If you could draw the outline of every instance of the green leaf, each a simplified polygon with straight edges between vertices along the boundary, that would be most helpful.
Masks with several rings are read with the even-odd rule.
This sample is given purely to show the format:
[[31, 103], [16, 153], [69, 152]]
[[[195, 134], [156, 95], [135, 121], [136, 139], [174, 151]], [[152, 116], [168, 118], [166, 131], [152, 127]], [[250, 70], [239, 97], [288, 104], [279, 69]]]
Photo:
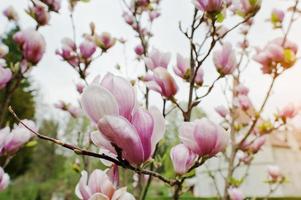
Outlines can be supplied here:
[[222, 23], [224, 21], [225, 17], [223, 13], [221, 12], [217, 14], [216, 17], [217, 22]]
[[25, 145], [25, 147], [29, 147], [29, 148], [33, 147], [37, 145], [37, 141], [35, 140], [33, 140], [29, 142]]

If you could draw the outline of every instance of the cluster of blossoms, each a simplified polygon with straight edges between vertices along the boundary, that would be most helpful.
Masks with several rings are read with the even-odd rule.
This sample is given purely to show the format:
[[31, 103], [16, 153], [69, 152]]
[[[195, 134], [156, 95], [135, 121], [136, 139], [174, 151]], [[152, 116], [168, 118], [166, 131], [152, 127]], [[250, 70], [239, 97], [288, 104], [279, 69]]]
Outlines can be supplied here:
[[86, 171], [82, 171], [82, 175], [76, 187], [76, 191], [75, 192], [78, 198], [82, 200], [99, 200], [97, 199], [104, 200], [135, 200], [134, 196], [126, 191], [126, 188], [123, 188], [117, 189], [117, 184], [115, 180], [111, 177], [110, 172], [111, 171], [104, 171], [96, 169], [91, 173], [89, 177], [88, 178], [88, 174]]
[[205, 158], [209, 158], [216, 155], [218, 153], [224, 151], [227, 146], [228, 142], [228, 135], [224, 129], [218, 125], [215, 124], [207, 119], [203, 118], [190, 122], [184, 122], [182, 126], [179, 129], [179, 136], [182, 143], [172, 148], [170, 155], [172, 160], [175, 171], [179, 174], [183, 174], [187, 172], [192, 166], [196, 160], [197, 157]]
[[[21, 124], [17, 126], [15, 126], [11, 131], [9, 127], [6, 127], [0, 130], [0, 156], [4, 158], [9, 159], [10, 157], [15, 155], [17, 151], [33, 137], [33, 134], [27, 129], [22, 125]], [[0, 167], [0, 191], [2, 191], [8, 187], [10, 181], [9, 174], [5, 173], [2, 167]], [[21, 121], [27, 125], [27, 126], [33, 130], [36, 130], [36, 126], [35, 126], [34, 122], [33, 122], [29, 120], [23, 120]]]
[[95, 145], [105, 149], [117, 156], [116, 148], [112, 144], [121, 149], [123, 158], [135, 165], [139, 165], [148, 160], [154, 152], [156, 145], [163, 136], [165, 128], [165, 121], [162, 115], [157, 108], [151, 107], [148, 111], [138, 106], [134, 89], [129, 81], [122, 78], [108, 73], [99, 84], [97, 79], [90, 85], [85, 88], [82, 94], [81, 100], [81, 104], [84, 111], [97, 126], [99, 131], [91, 133], [91, 139]]
[[297, 60], [296, 55], [298, 51], [298, 48], [296, 44], [284, 38], [276, 38], [268, 43], [263, 49], [258, 49], [258, 51], [255, 57], [254, 56], [255, 61], [256, 61], [262, 65], [262, 71], [267, 74], [280, 73], [279, 68], [283, 70], [287, 69], [293, 66]]

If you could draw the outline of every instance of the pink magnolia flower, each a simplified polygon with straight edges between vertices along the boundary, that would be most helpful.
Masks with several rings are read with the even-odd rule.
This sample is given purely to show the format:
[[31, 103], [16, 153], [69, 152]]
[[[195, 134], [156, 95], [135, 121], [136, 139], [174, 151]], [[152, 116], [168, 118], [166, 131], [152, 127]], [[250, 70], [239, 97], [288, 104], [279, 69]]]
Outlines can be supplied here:
[[84, 111], [97, 125], [100, 132], [91, 133], [91, 138], [95, 145], [102, 147], [116, 154], [115, 149], [111, 144], [112, 143], [121, 148], [123, 157], [131, 163], [138, 165], [149, 159], [153, 153], [156, 145], [163, 136], [164, 132], [164, 118], [157, 108], [151, 107], [149, 111], [138, 107], [136, 101], [136, 97], [135, 92], [130, 82], [120, 77], [111, 74], [107, 74], [102, 81], [100, 85], [94, 84], [86, 87], [81, 98], [81, 104]]
[[79, 94], [83, 94], [82, 93], [86, 85], [84, 83], [80, 82], [76, 84], [76, 89]]
[[170, 53], [167, 53], [161, 52], [157, 49], [156, 48], [152, 48], [151, 52], [150, 52], [148, 57], [146, 58], [145, 59], [145, 63], [148, 68], [148, 69], [153, 70], [158, 67], [167, 68], [168, 65], [170, 61], [170, 57], [171, 57]]
[[294, 118], [297, 114], [298, 113], [296, 107], [292, 104], [290, 104], [286, 106], [280, 110], [278, 114], [280, 118], [285, 119], [283, 120]]
[[201, 118], [192, 122], [184, 122], [179, 130], [180, 134], [180, 139], [184, 145], [200, 156], [213, 156], [222, 151], [224, 151], [228, 143], [228, 138], [227, 134], [223, 128], [217, 125], [205, 118]]
[[198, 9], [205, 12], [218, 12], [222, 10], [223, 2], [223, 0], [195, 0], [194, 3], [194, 4], [196, 7]]
[[18, 21], [19, 17], [18, 14], [15, 9], [11, 6], [7, 7], [3, 12], [4, 16], [6, 16], [8, 20], [13, 21]]
[[10, 182], [10, 178], [8, 174], [4, 172], [3, 168], [1, 166], [0, 169], [0, 192], [6, 189]]
[[129, 13], [128, 12], [124, 12], [122, 15], [122, 16], [127, 24], [132, 25], [135, 23], [134, 17]]
[[79, 108], [72, 105], [68, 105], [67, 110], [70, 115], [75, 118], [79, 117], [81, 113], [81, 110]]
[[0, 89], [3, 89], [6, 85], [11, 79], [12, 77], [12, 73], [10, 69], [9, 68], [5, 68], [1, 66], [0, 67]]
[[144, 53], [144, 49], [142, 45], [140, 44], [136, 46], [134, 50], [135, 52], [138, 56], [142, 56]]
[[228, 188], [228, 192], [230, 199], [231, 200], [243, 200], [244, 198], [244, 196], [241, 190], [237, 188], [233, 188], [233, 187], [229, 189]]
[[235, 92], [236, 91], [238, 95], [244, 95], [244, 96], [248, 95], [249, 91], [249, 88], [242, 84], [240, 84], [235, 88]]
[[170, 155], [174, 169], [177, 174], [185, 174], [192, 166], [193, 165], [196, 158], [197, 157], [195, 153], [194, 153], [183, 144], [178, 144], [171, 149], [170, 154]]
[[47, 5], [51, 11], [58, 12], [60, 10], [61, 6], [61, 0], [40, 0]]
[[281, 172], [279, 167], [274, 165], [273, 166], [271, 165], [270, 167], [269, 165], [267, 170], [269, 178], [273, 181], [275, 181], [280, 180], [278, 179], [283, 177], [283, 176]]
[[196, 82], [197, 86], [202, 86], [202, 85], [204, 81], [204, 70], [201, 68], [199, 68], [196, 75], [195, 80], [195, 84]]
[[48, 12], [48, 8], [42, 3], [37, 1], [32, 7], [30, 7], [28, 11], [29, 15], [33, 17], [33, 19], [35, 19], [37, 23], [41, 26], [48, 24], [50, 18], [50, 14]]
[[262, 69], [263, 73], [271, 74], [278, 65], [279, 64], [285, 69], [292, 67], [295, 64], [296, 60], [296, 55], [298, 50], [298, 46], [294, 43], [288, 40], [286, 40], [284, 44], [283, 42], [283, 38], [276, 38], [268, 43], [263, 49], [259, 49], [257, 53], [254, 57], [254, 60], [262, 65]]
[[279, 24], [279, 23], [281, 24], [283, 22], [285, 15], [284, 11], [280, 10], [275, 8], [275, 9], [272, 10], [271, 16], [271, 20], [273, 24]]
[[56, 50], [56, 54], [60, 56], [61, 56], [62, 59], [66, 61], [73, 66], [78, 66], [79, 62], [79, 59], [77, 55], [77, 49], [76, 45], [72, 39], [68, 38], [65, 38], [61, 40], [62, 46], [61, 50]]
[[97, 33], [94, 37], [94, 41], [96, 45], [100, 47], [103, 51], [106, 51], [115, 45], [116, 41], [116, 39], [111, 36], [110, 33], [105, 32], [100, 35], [97, 35]]
[[235, 98], [235, 102], [234, 104], [241, 108], [241, 109], [246, 111], [246, 109], [247, 111], [250, 107], [251, 109], [252, 103], [249, 97], [245, 95], [239, 95]]
[[189, 79], [190, 75], [190, 62], [188, 58], [185, 58], [179, 54], [177, 54], [177, 62], [173, 69], [174, 69], [175, 74], [182, 78], [186, 80]]
[[75, 192], [76, 195], [79, 199], [84, 200], [118, 200], [135, 200], [134, 196], [126, 191], [126, 188], [124, 188], [116, 189], [110, 178], [107, 174], [107, 173], [101, 170], [96, 169], [91, 173], [89, 177], [88, 178], [88, 174], [86, 171], [82, 171], [82, 175], [76, 187]]
[[236, 56], [231, 44], [229, 43], [224, 43], [222, 49], [218, 50], [213, 53], [213, 60], [216, 68], [218, 72], [222, 75], [227, 75], [233, 73], [234, 69], [235, 70], [237, 63]]
[[260, 8], [261, 4], [261, 0], [240, 0], [235, 6], [234, 4], [233, 10], [237, 13], [243, 16], [246, 16], [257, 11]]
[[[16, 153], [19, 149], [33, 137], [33, 134], [26, 128], [22, 125], [21, 124], [17, 126], [10, 132], [9, 128], [5, 128], [1, 130], [0, 153], [2, 155], [12, 154]], [[37, 129], [33, 121], [27, 120], [23, 120], [23, 122], [33, 130], [36, 131]]]
[[264, 136], [262, 136], [258, 138], [250, 145], [249, 149], [250, 149], [252, 153], [256, 153], [261, 149], [264, 144], [265, 144], [266, 140]]
[[160, 16], [160, 12], [159, 12], [155, 10], [151, 11], [149, 13], [149, 18], [151, 22], [153, 21]]
[[9, 48], [5, 45], [0, 43], [0, 58], [4, 58], [8, 53], [9, 52]]
[[96, 46], [93, 42], [86, 40], [85, 41], [81, 43], [79, 47], [80, 51], [81, 54], [84, 59], [88, 59], [92, 57], [92, 56], [95, 52], [96, 50]]
[[19, 45], [20, 45], [24, 59], [33, 64], [37, 64], [41, 59], [45, 51], [46, 42], [41, 34], [33, 29], [27, 29], [17, 32], [13, 37], [15, 42]]
[[168, 98], [168, 99], [172, 97], [177, 93], [178, 89], [176, 82], [166, 69], [161, 67], [159, 67], [153, 70], [153, 76], [149, 77], [151, 80], [146, 82], [146, 86], [151, 90], [153, 90], [159, 93], [164, 97]]
[[217, 106], [215, 109], [215, 110], [220, 116], [224, 118], [229, 114], [229, 110], [224, 106], [220, 105], [221, 106]]

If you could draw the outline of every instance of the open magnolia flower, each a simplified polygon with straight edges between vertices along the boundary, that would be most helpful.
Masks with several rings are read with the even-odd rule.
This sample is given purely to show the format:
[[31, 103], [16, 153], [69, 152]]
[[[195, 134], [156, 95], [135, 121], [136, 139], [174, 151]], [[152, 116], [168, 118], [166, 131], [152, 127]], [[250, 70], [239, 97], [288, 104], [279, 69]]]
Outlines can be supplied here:
[[124, 158], [131, 163], [138, 165], [148, 160], [152, 155], [155, 149], [156, 145], [163, 136], [165, 129], [165, 122], [163, 116], [157, 108], [152, 107], [148, 110], [141, 108], [137, 105], [135, 92], [130, 82], [121, 77], [115, 76], [109, 73], [103, 79], [100, 84], [93, 83], [85, 88], [81, 98], [81, 104], [84, 111], [98, 127], [99, 132], [94, 132], [91, 134], [91, 138], [94, 144], [109, 151], [115, 155], [116, 148], [111, 145], [113, 144], [117, 146], [122, 150], [123, 159]]
[[[26, 128], [22, 126], [24, 125], [17, 125], [12, 131], [7, 127], [0, 130], [0, 155], [14, 154], [15, 153], [26, 143], [33, 137], [33, 134]], [[35, 123], [29, 120], [23, 120], [24, 123], [33, 130], [36, 130]]]
[[107, 173], [101, 170], [96, 169], [91, 173], [89, 177], [88, 178], [88, 174], [86, 171], [82, 171], [82, 175], [76, 187], [75, 193], [78, 198], [82, 200], [135, 200], [134, 196], [126, 191], [126, 188], [124, 188], [116, 189], [116, 187], [112, 182], [110, 178], [107, 174]]

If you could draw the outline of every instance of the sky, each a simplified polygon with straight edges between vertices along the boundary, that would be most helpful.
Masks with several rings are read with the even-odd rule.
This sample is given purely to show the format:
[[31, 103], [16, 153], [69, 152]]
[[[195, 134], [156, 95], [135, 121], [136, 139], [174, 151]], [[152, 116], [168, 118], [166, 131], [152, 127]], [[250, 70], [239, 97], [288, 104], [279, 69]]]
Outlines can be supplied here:
[[[74, 17], [75, 21], [77, 42], [82, 41], [82, 34], [89, 31], [89, 23], [93, 21], [96, 25], [96, 29], [98, 33], [107, 32], [118, 38], [124, 38], [128, 40], [126, 46], [118, 44], [107, 53], [91, 65], [89, 80], [99, 74], [103, 76], [108, 71], [118, 74], [121, 74], [115, 68], [117, 63], [127, 70], [122, 70], [122, 75], [127, 77], [132, 78], [142, 70], [142, 65], [136, 62], [133, 51], [134, 46], [138, 44], [138, 40], [134, 37], [134, 33], [124, 22], [121, 16], [124, 9], [120, 0], [91, 0], [91, 3], [80, 3], [76, 8]], [[51, 16], [50, 25], [39, 29], [47, 41], [47, 47], [46, 52], [41, 62], [32, 71], [30, 75], [36, 86], [40, 91], [43, 101], [47, 104], [51, 105], [61, 100], [76, 104], [78, 101], [78, 94], [75, 89], [75, 83], [79, 82], [79, 77], [71, 67], [66, 63], [62, 62], [58, 56], [54, 53], [56, 49], [60, 48], [62, 38], [67, 37], [72, 37], [72, 31], [68, 8], [66, 0], [62, 0], [62, 8], [59, 14], [53, 13]], [[178, 23], [181, 21], [184, 27], [188, 25], [191, 19], [193, 6], [190, 0], [162, 0], [162, 15], [155, 23], [152, 29], [155, 36], [151, 41], [151, 46], [158, 48], [161, 50], [172, 53], [172, 63], [175, 63], [175, 58], [176, 52], [188, 57], [189, 48], [188, 42], [178, 28]], [[299, 62], [294, 67], [283, 74], [277, 81], [271, 98], [265, 111], [267, 115], [288, 103], [293, 103], [301, 106], [301, 69]], [[250, 46], [256, 46], [263, 47], [268, 41], [281, 35], [280, 31], [273, 31], [271, 26], [266, 20], [269, 16], [272, 9], [276, 7], [282, 9], [287, 8], [289, 1], [279, 0], [263, 0], [263, 5], [261, 10], [255, 19], [255, 24], [251, 31], [250, 42]], [[257, 107], [262, 101], [270, 80], [267, 75], [262, 75], [259, 65], [252, 61], [249, 68], [245, 73], [245, 83], [250, 89], [250, 96]], [[0, 0], [0, 12], [11, 4], [19, 12], [21, 28], [34, 27], [35, 23], [24, 11], [29, 5], [29, 0]], [[225, 102], [221, 92], [221, 87], [224, 81], [221, 81], [209, 96], [200, 105], [203, 109], [209, 113], [213, 113], [214, 107]], [[210, 84], [217, 76], [217, 74], [210, 58], [205, 64], [205, 80], [206, 84]], [[300, 37], [301, 29], [300, 25], [301, 21], [297, 21], [290, 34], [289, 38], [295, 42], [301, 47], [301, 41]], [[0, 16], [0, 34], [6, 31], [11, 26], [3, 16]], [[184, 99], [187, 95], [187, 86], [178, 79], [177, 82], [181, 85], [180, 90], [179, 99]], [[232, 33], [225, 39], [233, 43], [237, 42], [237, 33]], [[156, 94], [152, 94], [153, 103], [159, 104]], [[225, 22], [229, 26], [235, 23], [239, 18]], [[201, 32], [196, 37], [201, 37], [205, 34]], [[170, 72], [172, 67], [171, 63]]]

